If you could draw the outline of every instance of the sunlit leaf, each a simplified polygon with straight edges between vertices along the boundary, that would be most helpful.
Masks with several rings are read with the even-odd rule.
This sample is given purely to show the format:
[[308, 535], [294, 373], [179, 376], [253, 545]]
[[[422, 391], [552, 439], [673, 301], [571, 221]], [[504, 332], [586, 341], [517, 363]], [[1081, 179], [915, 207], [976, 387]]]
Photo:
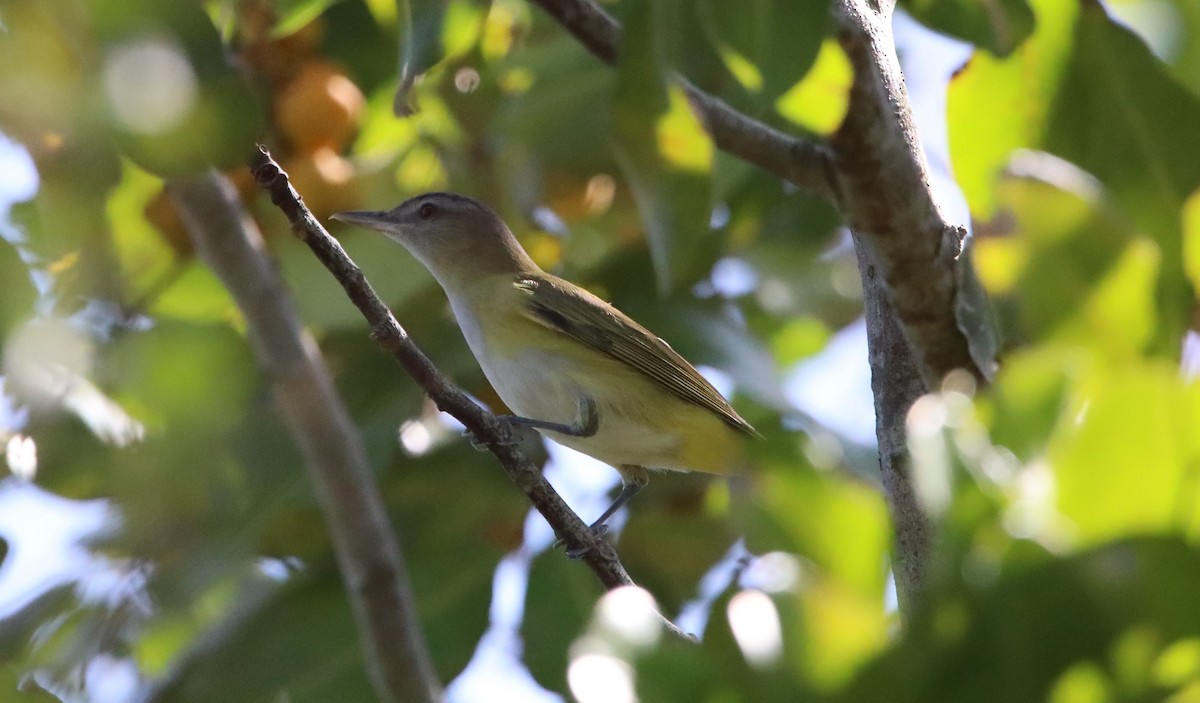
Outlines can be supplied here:
[[408, 116], [415, 112], [411, 92], [419, 77], [440, 62], [445, 56], [464, 51], [477, 41], [485, 14], [478, 3], [470, 0], [397, 0], [397, 17], [400, 34], [399, 87], [393, 104], [397, 116]]
[[1174, 369], [1165, 364], [1153, 364], [1142, 368], [1125, 366], [1118, 375], [1105, 366], [1091, 369], [1080, 378], [1065, 413], [1074, 420], [1060, 424], [1051, 440], [1048, 453], [1057, 481], [1056, 491], [1058, 508], [1073, 527], [1077, 539], [1090, 543], [1130, 532], [1164, 531], [1180, 524], [1200, 497], [1189, 478], [1200, 458], [1192, 438], [1200, 420], [1195, 414], [1200, 385], [1184, 386]]
[[934, 29], [971, 42], [986, 49], [994, 55], [1001, 57], [1008, 56], [1027, 38], [1034, 28], [1034, 14], [1026, 0], [1001, 0], [985, 3], [968, 0], [907, 0], [900, 5], [924, 24]]
[[1179, 214], [1185, 200], [1200, 184], [1200, 160], [1196, 145], [1177, 138], [1200, 123], [1200, 97], [1188, 92], [1172, 79], [1142, 41], [1109, 18], [1101, 5], [1083, 5], [1074, 33], [1075, 50], [1062, 83], [1046, 137], [1047, 148], [1096, 175], [1111, 191], [1114, 198], [1160, 246], [1162, 267], [1159, 278], [1157, 299], [1162, 318], [1157, 337], [1161, 349], [1173, 354], [1195, 297], [1183, 271]]
[[835, 41], [826, 40], [822, 45], [815, 62], [807, 74], [776, 101], [776, 108], [780, 114], [789, 120], [817, 134], [827, 135], [833, 132], [841, 124], [848, 106], [850, 85], [853, 77], [851, 67], [847, 58]]
[[702, 0], [694, 5], [701, 26], [728, 68], [751, 93], [762, 92], [767, 99], [774, 99], [806, 74], [815, 59], [828, 23], [828, 3], [823, 0], [808, 0], [801, 2], [786, 0], [753, 0], [749, 2], [730, 3], [719, 0]]
[[1038, 146], [1052, 101], [1072, 47], [1071, 27], [1078, 13], [1078, 4], [1054, 0], [1032, 0], [1037, 16], [1036, 31], [1010, 58], [1002, 59], [977, 51], [961, 72], [951, 81], [947, 106], [951, 157], [956, 178], [976, 216], [989, 219], [995, 212], [995, 183], [1015, 148]]
[[670, 26], [679, 7], [671, 0], [635, 3], [625, 18], [626, 31], [618, 64], [613, 110], [615, 147], [618, 163], [635, 196], [648, 239], [660, 291], [669, 291], [695, 279], [707, 266], [703, 239], [711, 239], [708, 226], [711, 213], [711, 141], [685, 105], [681, 87], [668, 84], [668, 67], [662, 48], [654, 43], [656, 28]]
[[274, 3], [276, 18], [275, 25], [272, 29], [272, 34], [277, 37], [289, 35], [305, 26], [321, 15], [327, 8], [340, 0], [282, 0]]
[[1185, 205], [1183, 216], [1183, 246], [1184, 268], [1194, 289], [1200, 290], [1200, 190], [1196, 190], [1189, 198]]

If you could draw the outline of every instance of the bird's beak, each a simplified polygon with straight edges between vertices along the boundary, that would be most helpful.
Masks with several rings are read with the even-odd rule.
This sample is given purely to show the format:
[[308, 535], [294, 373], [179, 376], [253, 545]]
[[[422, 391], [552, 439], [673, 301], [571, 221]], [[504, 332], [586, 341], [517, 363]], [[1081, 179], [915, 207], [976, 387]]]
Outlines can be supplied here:
[[388, 213], [383, 211], [347, 211], [331, 215], [332, 219], [348, 224], [370, 229], [381, 231], [387, 231], [389, 223]]

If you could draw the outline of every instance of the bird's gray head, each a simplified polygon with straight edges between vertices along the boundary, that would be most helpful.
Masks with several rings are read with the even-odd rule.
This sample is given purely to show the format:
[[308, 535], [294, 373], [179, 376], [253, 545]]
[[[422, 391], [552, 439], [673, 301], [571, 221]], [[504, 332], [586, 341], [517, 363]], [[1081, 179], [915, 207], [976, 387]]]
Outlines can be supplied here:
[[444, 287], [463, 277], [474, 278], [491, 273], [517, 273], [536, 268], [503, 221], [493, 210], [478, 200], [459, 194], [443, 192], [431, 192], [411, 198], [389, 211], [352, 211], [335, 214], [334, 219], [350, 224], [379, 231], [402, 245], [428, 268]]

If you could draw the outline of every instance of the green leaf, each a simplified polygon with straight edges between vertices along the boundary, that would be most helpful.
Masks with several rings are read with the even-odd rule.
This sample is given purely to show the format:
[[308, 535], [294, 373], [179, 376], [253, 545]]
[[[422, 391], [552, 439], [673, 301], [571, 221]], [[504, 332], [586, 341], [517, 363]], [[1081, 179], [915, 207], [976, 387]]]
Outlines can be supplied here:
[[[976, 216], [989, 217], [995, 212], [995, 179], [1016, 148], [1029, 147], [1050, 150], [1085, 171], [1082, 178], [1069, 167], [1041, 169], [1044, 180], [1096, 202], [1097, 221], [1079, 227], [1075, 236], [1088, 245], [1060, 245], [1058, 260], [1048, 256], [1041, 283], [1031, 266], [1024, 284], [1074, 289], [1073, 296], [1083, 298], [1096, 277], [1114, 263], [1127, 240], [1146, 234], [1157, 243], [1160, 266], [1155, 296], [1158, 321], [1152, 336], [1158, 351], [1174, 355], [1193, 297], [1184, 272], [1179, 216], [1185, 198], [1200, 185], [1200, 147], [1180, 138], [1200, 122], [1200, 100], [1176, 83], [1139, 38], [1110, 20], [1098, 4], [1051, 3], [1038, 0], [1038, 31], [1009, 61], [999, 62], [977, 55], [951, 88], [950, 111], [952, 147], [956, 168]], [[1017, 213], [1021, 219], [1050, 221], [1033, 227], [1049, 230], [1079, 208], [1075, 205], [1064, 208], [1042, 207]], [[1061, 316], [1064, 308], [1046, 304], [1032, 315]], [[1090, 261], [1087, 277], [1073, 276], [1080, 261]], [[1069, 184], [1085, 184], [1083, 191]], [[1087, 183], [1093, 175], [1100, 183]]]
[[1061, 423], [1051, 439], [1047, 453], [1057, 481], [1057, 508], [1072, 526], [1073, 537], [1087, 544], [1128, 534], [1184, 528], [1199, 495], [1193, 477], [1200, 460], [1200, 448], [1194, 438], [1200, 423], [1200, 385], [1182, 383], [1173, 364], [1163, 362], [1137, 366], [1126, 364], [1117, 370], [1102, 364], [1092, 365], [1078, 380], [1063, 414], [1074, 421]]
[[198, 703], [232, 703], [267, 700], [282, 696], [297, 703], [336, 700], [371, 700], [374, 693], [365, 672], [354, 622], [340, 581], [331, 569], [297, 579], [275, 597], [256, 609], [232, 608], [230, 620], [211, 633], [203, 651], [196, 652], [168, 689], [171, 700], [186, 700]]
[[[754, 499], [751, 508], [747, 547], [753, 552], [781, 550], [798, 553], [810, 560], [841, 587], [860, 595], [882, 597], [886, 572], [884, 564], [888, 550], [888, 530], [885, 504], [876, 490], [857, 483], [821, 474], [810, 468], [779, 464], [759, 455]], [[803, 511], [795, 508], [801, 505], [806, 506]]]
[[464, 52], [475, 44], [486, 13], [484, 7], [472, 0], [396, 0], [398, 25], [400, 32], [399, 83], [393, 106], [396, 116], [408, 116], [416, 112], [411, 97], [412, 89], [419, 77], [443, 60], [446, 56]]
[[971, 358], [987, 379], [995, 375], [1000, 347], [999, 331], [986, 293], [971, 263], [972, 239], [965, 243], [965, 250], [955, 264], [959, 290], [955, 302], [955, 317], [958, 328], [966, 335]]
[[951, 155], [954, 172], [975, 216], [984, 219], [993, 218], [996, 208], [995, 183], [1015, 149], [1036, 147], [1040, 141], [1053, 98], [1072, 47], [1070, 29], [1078, 13], [1078, 3], [1056, 0], [1032, 0], [1038, 16], [1036, 30], [1012, 56], [1003, 60], [978, 51], [950, 84], [947, 109]]
[[1045, 138], [1046, 147], [1097, 176], [1111, 192], [1113, 197], [1160, 247], [1162, 265], [1157, 298], [1162, 321], [1158, 338], [1160, 350], [1174, 355], [1195, 297], [1183, 270], [1180, 213], [1185, 199], [1200, 186], [1200, 144], [1184, 138], [1200, 123], [1200, 99], [1175, 82], [1138, 37], [1109, 18], [1101, 4], [1089, 3], [1083, 5], [1074, 33], [1075, 49], [1061, 85]]
[[[1016, 227], [1012, 240], [1023, 252], [1013, 293], [1019, 302], [1020, 328], [1013, 331], [1016, 338], [1035, 340], [1050, 336], [1071, 340], [1111, 354], [1121, 354], [1145, 347], [1146, 335], [1132, 334], [1138, 325], [1146, 324], [1154, 314], [1153, 304], [1134, 311], [1143, 315], [1132, 329], [1122, 329], [1094, 312], [1101, 288], [1110, 277], [1116, 276], [1124, 254], [1138, 239], [1138, 232], [1089, 177], [1056, 159], [1038, 157], [1015, 162], [1031, 177], [1006, 177], [997, 188], [1000, 200]], [[1119, 286], [1128, 303], [1145, 298], [1137, 295], [1137, 280], [1130, 280]], [[1153, 278], [1147, 283], [1153, 291]]]
[[558, 549], [540, 555], [531, 563], [521, 636], [524, 643], [524, 659], [531, 673], [541, 685], [553, 691], [567, 691], [566, 678], [571, 644], [582, 632], [588, 621], [597, 600], [604, 592], [588, 570], [579, 568], [579, 564], [567, 559]]
[[977, 703], [1078, 699], [1050, 698], [1048, 694], [1083, 665], [1096, 667], [1103, 680], [1124, 679], [1129, 685], [1119, 698], [1113, 689], [1104, 700], [1166, 700], [1178, 684], [1155, 689], [1152, 667], [1171, 646], [1200, 636], [1200, 616], [1191, 597], [1200, 587], [1200, 552], [1177, 537], [1126, 539], [1077, 555], [1006, 567], [999, 576], [980, 585], [932, 594], [892, 650], [872, 664], [835, 700], [910, 703], [930, 701], [970, 701]]
[[703, 0], [693, 5], [701, 26], [728, 69], [748, 91], [761, 92], [767, 99], [773, 99], [801, 80], [815, 61], [829, 22], [829, 2], [820, 0], [753, 0], [735, 3], [721, 0]]
[[97, 79], [103, 84], [109, 123], [120, 146], [140, 166], [162, 177], [182, 176], [209, 168], [242, 167], [263, 128], [263, 111], [257, 95], [229, 61], [219, 33], [199, 3], [145, 3], [138, 0], [100, 0], [90, 8], [103, 46], [105, 59]]
[[624, 19], [625, 33], [618, 65], [613, 107], [615, 149], [617, 160], [634, 195], [646, 231], [660, 292], [672, 291], [697, 279], [713, 263], [717, 241], [708, 228], [711, 214], [711, 177], [714, 146], [687, 104], [682, 88], [667, 82], [670, 46], [668, 29], [678, 22], [678, 4], [672, 0], [644, 0], [631, 4]]
[[0, 238], [0, 301], [0, 338], [6, 337], [18, 320], [31, 316], [34, 312], [33, 305], [36, 297], [29, 271], [26, 265], [21, 259], [16, 248], [5, 239]]
[[341, 0], [280, 0], [275, 2], [273, 7], [276, 17], [275, 23], [271, 33], [276, 37], [283, 37], [294, 33], [320, 16], [327, 9]]
[[963, 39], [985, 49], [994, 55], [1000, 57], [1008, 56], [1032, 33], [1034, 26], [1034, 14], [1026, 0], [1000, 0], [996, 2], [979, 2], [975, 0], [902, 0], [901, 6], [922, 23], [941, 32]]
[[1149, 45], [1156, 55], [1167, 64], [1176, 80], [1190, 89], [1193, 94], [1200, 95], [1200, 5], [1192, 0], [1164, 0], [1156, 2], [1145, 2], [1141, 0], [1114, 0], [1104, 4], [1113, 15], [1140, 35]]
[[775, 106], [780, 115], [816, 134], [827, 135], [836, 130], [844, 119], [849, 103], [849, 93], [853, 78], [853, 71], [848, 59], [836, 41], [827, 38], [820, 46], [820, 50], [814, 64], [802, 80], [796, 83], [776, 101]]

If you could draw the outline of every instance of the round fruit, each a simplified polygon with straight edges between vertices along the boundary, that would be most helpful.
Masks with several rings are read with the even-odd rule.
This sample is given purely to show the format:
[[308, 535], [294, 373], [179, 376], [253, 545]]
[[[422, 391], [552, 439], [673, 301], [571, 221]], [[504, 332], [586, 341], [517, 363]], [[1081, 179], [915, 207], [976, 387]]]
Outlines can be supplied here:
[[366, 102], [361, 91], [348, 77], [332, 64], [322, 61], [307, 62], [277, 96], [274, 109], [276, 125], [298, 152], [311, 152], [323, 147], [340, 150], [356, 132]]

